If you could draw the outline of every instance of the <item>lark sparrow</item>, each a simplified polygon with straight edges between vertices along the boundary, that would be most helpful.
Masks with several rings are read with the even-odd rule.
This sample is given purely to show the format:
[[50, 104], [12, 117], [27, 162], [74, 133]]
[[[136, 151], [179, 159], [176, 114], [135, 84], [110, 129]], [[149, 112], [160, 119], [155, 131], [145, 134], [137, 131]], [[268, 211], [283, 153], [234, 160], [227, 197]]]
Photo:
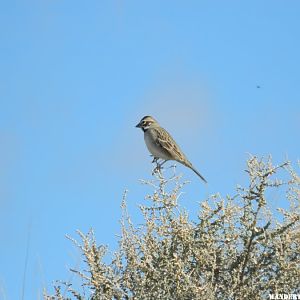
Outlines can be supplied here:
[[149, 151], [154, 157], [153, 162], [157, 162], [159, 158], [165, 161], [158, 165], [160, 166], [169, 160], [174, 160], [180, 163], [193, 170], [203, 181], [207, 183], [205, 179], [193, 166], [183, 153], [179, 147], [169, 133], [163, 128], [159, 124], [153, 117], [149, 116], [144, 116], [141, 120], [135, 127], [140, 128], [144, 131], [144, 139], [147, 147]]

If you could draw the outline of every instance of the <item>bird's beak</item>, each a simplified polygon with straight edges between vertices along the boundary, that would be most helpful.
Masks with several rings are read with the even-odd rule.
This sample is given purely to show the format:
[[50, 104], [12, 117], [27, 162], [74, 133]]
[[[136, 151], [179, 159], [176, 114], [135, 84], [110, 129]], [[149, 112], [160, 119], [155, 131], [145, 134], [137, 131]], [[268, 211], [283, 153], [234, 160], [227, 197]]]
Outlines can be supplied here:
[[141, 123], [142, 122], [138, 123], [135, 127], [137, 128], [141, 128]]

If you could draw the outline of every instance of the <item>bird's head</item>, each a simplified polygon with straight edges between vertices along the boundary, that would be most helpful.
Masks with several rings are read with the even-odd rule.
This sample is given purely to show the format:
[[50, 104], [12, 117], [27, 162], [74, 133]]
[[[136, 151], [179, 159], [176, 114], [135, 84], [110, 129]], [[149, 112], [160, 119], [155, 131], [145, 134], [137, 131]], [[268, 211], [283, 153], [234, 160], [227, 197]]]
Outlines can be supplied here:
[[137, 128], [141, 128], [144, 132], [145, 131], [149, 128], [153, 126], [158, 125], [157, 121], [152, 117], [150, 116], [145, 116], [145, 118], [144, 116], [136, 126]]

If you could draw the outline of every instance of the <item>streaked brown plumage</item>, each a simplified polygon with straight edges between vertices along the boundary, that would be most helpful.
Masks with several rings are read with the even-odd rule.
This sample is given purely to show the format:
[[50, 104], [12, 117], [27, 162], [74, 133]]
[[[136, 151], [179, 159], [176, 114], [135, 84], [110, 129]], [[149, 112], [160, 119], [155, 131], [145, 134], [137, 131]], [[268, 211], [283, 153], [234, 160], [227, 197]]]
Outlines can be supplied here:
[[204, 177], [195, 169], [191, 163], [186, 157], [172, 137], [164, 128], [160, 127], [159, 123], [151, 116], [146, 116], [141, 119], [141, 121], [135, 126], [142, 129], [144, 133], [145, 142], [149, 151], [154, 157], [155, 160], [160, 159], [166, 161], [170, 160], [174, 160], [180, 163], [193, 170], [203, 181], [207, 183]]

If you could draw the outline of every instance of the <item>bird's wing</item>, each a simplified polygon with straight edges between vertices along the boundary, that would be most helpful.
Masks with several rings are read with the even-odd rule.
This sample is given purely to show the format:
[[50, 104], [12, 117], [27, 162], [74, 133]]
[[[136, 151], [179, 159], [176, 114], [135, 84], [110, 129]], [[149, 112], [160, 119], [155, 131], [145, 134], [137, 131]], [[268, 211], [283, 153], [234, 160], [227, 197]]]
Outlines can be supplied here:
[[184, 162], [187, 160], [185, 156], [179, 147], [171, 136], [165, 129], [160, 127], [161, 128], [155, 128], [156, 136], [156, 142], [158, 146], [159, 146], [167, 152], [171, 158], [180, 162]]
[[157, 146], [161, 147], [161, 149], [167, 153], [170, 158], [170, 159], [175, 160], [190, 168], [206, 183], [207, 183], [206, 179], [194, 168], [190, 161], [186, 158], [184, 154], [171, 136], [164, 128], [159, 127], [154, 129], [155, 137], [155, 139]]

